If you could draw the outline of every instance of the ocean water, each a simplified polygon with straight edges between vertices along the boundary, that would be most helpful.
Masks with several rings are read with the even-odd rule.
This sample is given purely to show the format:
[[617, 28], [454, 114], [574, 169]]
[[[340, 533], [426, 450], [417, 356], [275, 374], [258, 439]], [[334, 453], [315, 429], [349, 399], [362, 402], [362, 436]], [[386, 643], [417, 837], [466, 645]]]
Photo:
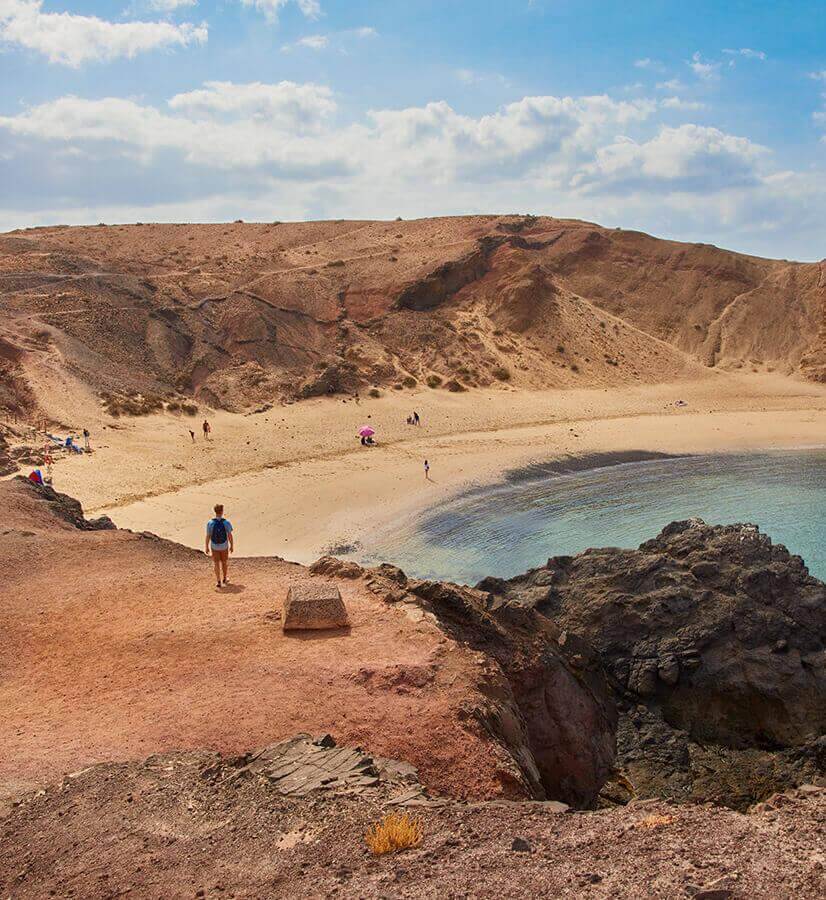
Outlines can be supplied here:
[[392, 562], [412, 576], [474, 584], [487, 574], [508, 578], [544, 563], [549, 556], [577, 553], [589, 547], [634, 547], [654, 536], [671, 521], [697, 516], [710, 524], [755, 523], [774, 540], [804, 558], [812, 574], [826, 581], [826, 448], [788, 451], [625, 460], [621, 457], [595, 457], [588, 461], [550, 464], [513, 472], [500, 483], [474, 489], [453, 499], [402, 528], [388, 530], [353, 556], [363, 563]]

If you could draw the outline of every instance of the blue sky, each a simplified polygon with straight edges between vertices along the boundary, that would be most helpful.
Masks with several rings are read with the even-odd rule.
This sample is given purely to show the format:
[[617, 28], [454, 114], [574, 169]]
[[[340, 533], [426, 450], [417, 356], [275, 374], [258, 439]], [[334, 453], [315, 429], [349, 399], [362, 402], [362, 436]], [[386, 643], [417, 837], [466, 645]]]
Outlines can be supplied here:
[[776, 257], [820, 260], [826, 253], [826, 23], [822, 2], [599, 2], [558, 0], [366, 2], [355, 0], [0, 0], [0, 228], [53, 223], [361, 218], [514, 211], [569, 216]]

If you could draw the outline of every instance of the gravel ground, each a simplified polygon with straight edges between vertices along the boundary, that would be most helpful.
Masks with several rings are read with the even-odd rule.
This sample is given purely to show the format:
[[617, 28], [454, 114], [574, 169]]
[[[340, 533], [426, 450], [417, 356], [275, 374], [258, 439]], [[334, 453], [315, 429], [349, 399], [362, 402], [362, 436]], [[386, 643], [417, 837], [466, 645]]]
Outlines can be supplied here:
[[594, 812], [561, 812], [552, 804], [530, 803], [445, 804], [406, 808], [422, 820], [424, 840], [418, 849], [376, 859], [363, 842], [366, 829], [386, 812], [391, 786], [354, 796], [320, 793], [301, 799], [286, 798], [261, 778], [229, 778], [237, 769], [224, 765], [215, 754], [191, 753], [152, 757], [142, 763], [105, 764], [88, 769], [47, 790], [19, 798], [0, 819], [0, 885], [3, 897], [298, 897], [509, 897], [537, 895], [595, 897], [806, 898], [826, 895], [826, 789], [807, 787], [772, 798], [748, 815], [709, 806], [679, 806], [657, 801]]

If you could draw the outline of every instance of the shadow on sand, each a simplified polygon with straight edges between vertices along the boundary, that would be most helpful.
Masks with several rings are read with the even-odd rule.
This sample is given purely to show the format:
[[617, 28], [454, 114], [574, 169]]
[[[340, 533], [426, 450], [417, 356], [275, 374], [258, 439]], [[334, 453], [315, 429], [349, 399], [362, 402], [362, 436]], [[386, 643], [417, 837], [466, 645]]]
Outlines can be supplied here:
[[339, 637], [349, 636], [351, 629], [350, 625], [340, 628], [336, 628], [312, 630], [288, 630], [283, 632], [284, 637], [305, 641], [321, 640]]
[[224, 585], [220, 588], [216, 587], [215, 590], [220, 593], [226, 593], [237, 594], [242, 592], [246, 589], [244, 584], [229, 583]]

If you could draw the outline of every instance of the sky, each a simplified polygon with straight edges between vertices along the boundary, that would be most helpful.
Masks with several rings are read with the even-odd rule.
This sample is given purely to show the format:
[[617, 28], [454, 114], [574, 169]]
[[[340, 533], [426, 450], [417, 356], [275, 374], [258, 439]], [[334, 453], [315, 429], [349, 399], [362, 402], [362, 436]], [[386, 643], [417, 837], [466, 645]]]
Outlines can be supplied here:
[[435, 215], [527, 213], [570, 217], [777, 258], [816, 260], [826, 257], [826, 21], [823, 0], [681, 0], [382, 0], [0, 0], [0, 230], [37, 225], [115, 222], [410, 218]]

